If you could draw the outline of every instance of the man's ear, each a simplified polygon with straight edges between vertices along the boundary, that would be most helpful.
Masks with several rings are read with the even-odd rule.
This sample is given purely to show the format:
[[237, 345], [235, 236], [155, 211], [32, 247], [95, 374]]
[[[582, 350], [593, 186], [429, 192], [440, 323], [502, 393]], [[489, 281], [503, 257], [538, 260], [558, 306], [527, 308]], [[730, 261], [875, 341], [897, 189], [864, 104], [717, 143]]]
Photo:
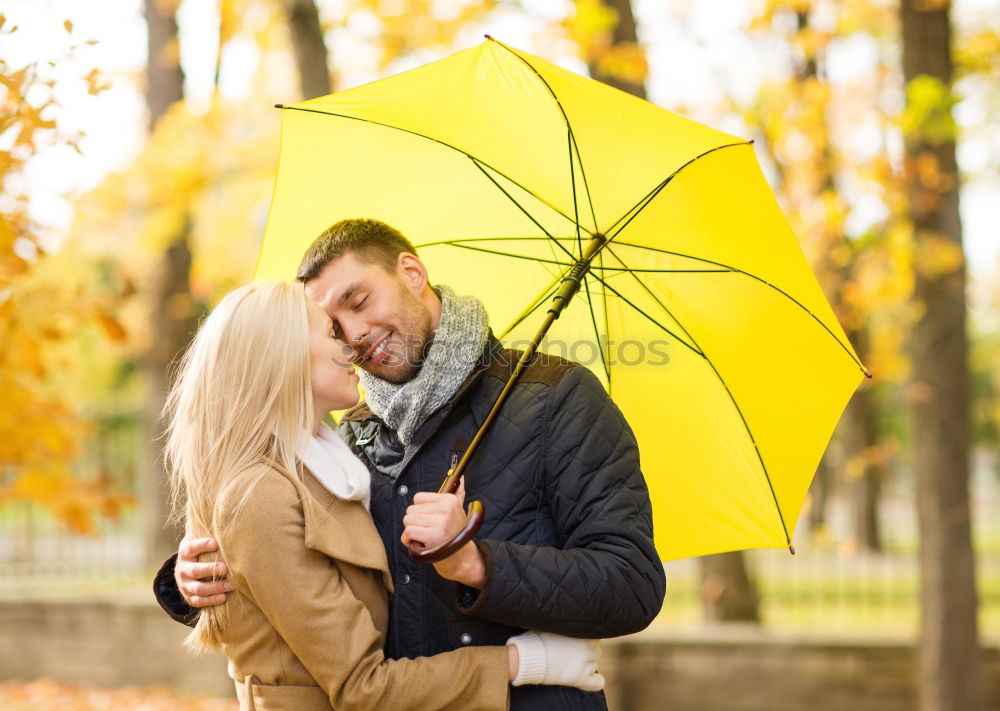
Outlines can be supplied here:
[[402, 251], [397, 258], [397, 274], [407, 286], [414, 296], [419, 297], [423, 294], [428, 282], [428, 277], [426, 267], [416, 255]]

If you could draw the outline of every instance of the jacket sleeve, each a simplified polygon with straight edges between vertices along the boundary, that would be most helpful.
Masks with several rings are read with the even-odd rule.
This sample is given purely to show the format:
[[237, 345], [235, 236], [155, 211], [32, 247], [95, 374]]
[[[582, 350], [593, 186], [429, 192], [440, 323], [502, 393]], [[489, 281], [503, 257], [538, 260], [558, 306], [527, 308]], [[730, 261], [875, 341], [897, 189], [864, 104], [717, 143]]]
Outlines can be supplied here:
[[174, 576], [177, 554], [175, 553], [168, 558], [161, 567], [154, 578], [153, 587], [155, 599], [164, 611], [174, 620], [191, 627], [195, 626], [199, 614], [199, 610], [188, 605], [178, 589]]
[[468, 707], [487, 710], [507, 708], [509, 691], [507, 676], [508, 658], [505, 647], [469, 647], [439, 655], [414, 659], [386, 660], [383, 654], [383, 638], [373, 623], [370, 612], [342, 577], [337, 561], [305, 546], [304, 514], [294, 485], [278, 473], [262, 477], [228, 531], [220, 531], [220, 549], [224, 551], [234, 586], [258, 608], [338, 709], [389, 709], [425, 711]]
[[665, 573], [653, 543], [651, 503], [640, 467], [636, 440], [624, 417], [595, 376], [584, 367], [574, 367], [553, 388], [546, 412], [542, 498], [556, 524], [558, 547], [539, 547], [489, 539], [477, 541], [487, 566], [486, 584], [482, 592], [459, 586], [458, 605], [462, 612], [507, 625], [577, 637], [598, 638], [629, 634], [645, 628], [660, 610], [665, 592]]

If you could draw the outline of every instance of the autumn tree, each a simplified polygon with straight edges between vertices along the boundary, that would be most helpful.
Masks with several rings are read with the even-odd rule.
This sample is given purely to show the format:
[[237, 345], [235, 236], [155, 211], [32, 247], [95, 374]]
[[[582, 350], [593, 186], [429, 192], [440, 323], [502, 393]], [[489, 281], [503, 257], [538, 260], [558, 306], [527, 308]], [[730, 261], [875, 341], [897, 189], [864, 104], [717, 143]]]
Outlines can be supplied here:
[[945, 1], [903, 0], [899, 5], [906, 100], [903, 127], [906, 151], [905, 170], [909, 211], [912, 223], [915, 263], [913, 300], [918, 314], [908, 341], [912, 365], [910, 395], [920, 546], [921, 631], [919, 645], [918, 699], [921, 711], [980, 711], [983, 707], [982, 667], [977, 626], [977, 602], [969, 500], [969, 377], [966, 326], [966, 266], [962, 258], [953, 262], [918, 259], [922, 252], [962, 253], [962, 231], [959, 213], [959, 179], [955, 153], [956, 129], [951, 109], [955, 101], [952, 93], [953, 67], [949, 2]]
[[286, 9], [290, 31], [292, 48], [296, 59], [300, 90], [303, 99], [308, 99], [328, 94], [332, 91], [328, 65], [328, 53], [320, 21], [319, 13], [314, 0], [281, 0]]
[[[95, 69], [82, 76], [67, 76], [57, 79], [51, 70], [58, 60], [70, 59], [83, 43], [75, 39], [72, 24], [68, 21], [52, 30], [69, 34], [72, 44], [67, 54], [17, 67], [0, 55], [0, 132], [5, 140], [0, 152], [0, 292], [0, 438], [0, 502], [14, 499], [32, 501], [81, 534], [94, 532], [95, 519], [103, 514], [116, 515], [127, 498], [102, 472], [95, 478], [83, 479], [74, 465], [90, 428], [78, 404], [61, 387], [80, 375], [75, 358], [70, 358], [69, 345], [95, 328], [97, 338], [120, 341], [125, 335], [114, 311], [119, 295], [114, 285], [100, 285], [93, 262], [68, 253], [54, 253], [45, 237], [47, 230], [32, 218], [29, 208], [30, 194], [26, 172], [31, 162], [46, 150], [63, 145], [76, 148], [83, 134], [67, 134], [57, 122], [58, 94], [64, 83], [80, 82], [94, 96], [108, 87], [99, 71]], [[0, 14], [0, 44], [18, 29]]]
[[[144, 363], [149, 393], [145, 414], [148, 443], [140, 479], [140, 496], [144, 518], [146, 557], [150, 563], [161, 561], [176, 550], [177, 535], [166, 523], [169, 513], [165, 473], [161, 454], [164, 429], [161, 415], [168, 387], [168, 369], [189, 341], [196, 327], [196, 311], [190, 288], [192, 253], [189, 239], [192, 227], [190, 215], [185, 211], [165, 242], [162, 254], [153, 266], [146, 290], [150, 305], [150, 341]], [[184, 76], [180, 64], [180, 52], [175, 14], [176, 2], [145, 0], [148, 42], [146, 78], [146, 95], [149, 129], [153, 133], [170, 108], [182, 100]]]
[[575, 12], [569, 24], [572, 35], [580, 46], [588, 67], [591, 77], [643, 99], [647, 97], [645, 81], [648, 70], [643, 49], [638, 42], [637, 25], [630, 0], [577, 0]]
[[[751, 22], [751, 31], [784, 40], [789, 64], [786, 77], [766, 82], [745, 114], [763, 135], [762, 148], [777, 171], [776, 189], [824, 291], [862, 362], [873, 362], [873, 326], [881, 312], [903, 304], [908, 283], [897, 274], [902, 269], [887, 248], [886, 234], [897, 219], [898, 181], [891, 168], [888, 150], [860, 152], [849, 137], [859, 125], [878, 129], [880, 135], [891, 132], [894, 117], [879, 109], [878, 99], [889, 89], [888, 68], [880, 62], [865, 76], [837, 86], [829, 80], [830, 47], [837, 37], [852, 34], [869, 37], [874, 44], [887, 44], [890, 13], [863, 2], [849, 3], [833, 13], [829, 3], [778, 0], [767, 3]], [[831, 444], [818, 469], [810, 490], [809, 526], [820, 537], [825, 531], [826, 508], [834, 491], [844, 484], [854, 516], [854, 542], [870, 552], [882, 549], [878, 508], [886, 461], [895, 450], [881, 443], [875, 387], [892, 387], [897, 373], [884, 366], [884, 359], [876, 364], [876, 380], [863, 382], [847, 406]], [[877, 185], [880, 193], [868, 194], [881, 200], [890, 217], [861, 233], [848, 234], [846, 225], [854, 207], [850, 189], [858, 184]], [[885, 320], [893, 333], [899, 333], [900, 317]]]

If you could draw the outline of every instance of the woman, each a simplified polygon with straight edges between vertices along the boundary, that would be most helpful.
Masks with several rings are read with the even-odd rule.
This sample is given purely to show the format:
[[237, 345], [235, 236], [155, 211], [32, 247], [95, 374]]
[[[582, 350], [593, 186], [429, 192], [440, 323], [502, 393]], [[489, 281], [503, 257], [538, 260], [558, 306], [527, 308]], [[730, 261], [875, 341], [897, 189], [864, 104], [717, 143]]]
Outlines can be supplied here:
[[475, 647], [419, 659], [385, 660], [382, 652], [392, 584], [383, 547], [368, 512], [369, 472], [341, 440], [320, 421], [326, 412], [350, 407], [358, 401], [357, 377], [325, 313], [304, 295], [302, 284], [269, 283], [247, 285], [227, 295], [205, 321], [184, 357], [165, 412], [170, 416], [166, 453], [177, 517], [183, 517], [188, 535], [215, 537], [236, 591], [225, 605], [203, 609], [186, 645], [194, 651], [219, 648], [226, 654], [242, 708], [252, 711], [354, 709], [506, 709], [508, 704], [508, 682], [564, 684], [596, 691], [604, 684], [596, 669], [596, 643], [531, 632], [510, 639], [506, 647]]

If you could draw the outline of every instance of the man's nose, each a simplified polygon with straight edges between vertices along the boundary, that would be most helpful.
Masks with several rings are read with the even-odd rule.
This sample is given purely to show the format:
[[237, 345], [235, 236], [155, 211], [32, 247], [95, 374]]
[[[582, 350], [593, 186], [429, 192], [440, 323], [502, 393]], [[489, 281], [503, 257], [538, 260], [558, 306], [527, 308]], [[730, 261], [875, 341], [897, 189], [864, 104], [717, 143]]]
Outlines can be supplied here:
[[369, 330], [365, 324], [359, 320], [347, 318], [348, 319], [340, 318], [340, 324], [345, 342], [352, 347], [356, 347], [364, 342], [368, 335]]

